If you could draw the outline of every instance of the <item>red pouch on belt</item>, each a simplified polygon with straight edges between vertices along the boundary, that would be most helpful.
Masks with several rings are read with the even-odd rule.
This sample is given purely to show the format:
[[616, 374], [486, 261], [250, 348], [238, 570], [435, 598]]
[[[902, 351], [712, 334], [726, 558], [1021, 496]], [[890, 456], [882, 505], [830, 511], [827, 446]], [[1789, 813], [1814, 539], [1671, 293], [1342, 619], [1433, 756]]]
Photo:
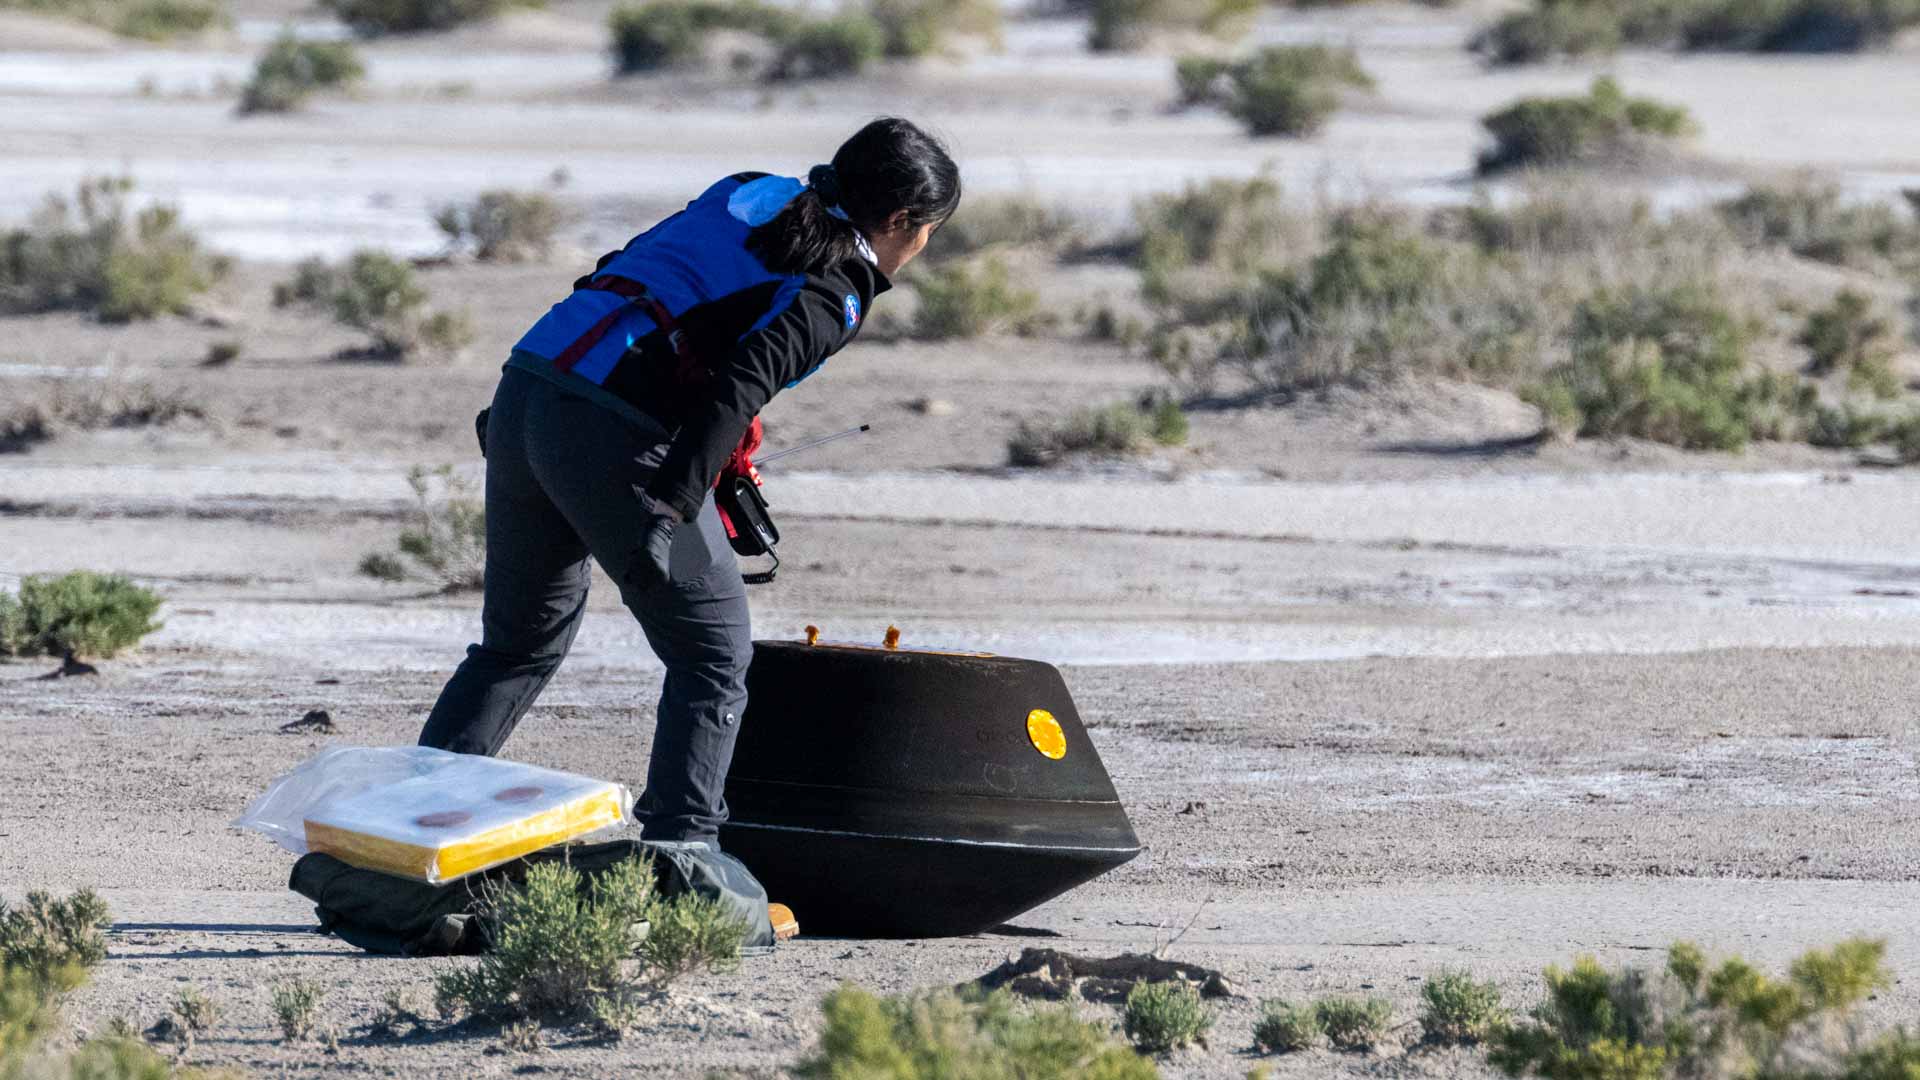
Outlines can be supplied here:
[[761, 486], [762, 480], [752, 462], [752, 455], [760, 449], [764, 438], [762, 422], [757, 415], [751, 422], [739, 443], [717, 477], [715, 485], [717, 489], [723, 489], [730, 478], [748, 478], [756, 487]]

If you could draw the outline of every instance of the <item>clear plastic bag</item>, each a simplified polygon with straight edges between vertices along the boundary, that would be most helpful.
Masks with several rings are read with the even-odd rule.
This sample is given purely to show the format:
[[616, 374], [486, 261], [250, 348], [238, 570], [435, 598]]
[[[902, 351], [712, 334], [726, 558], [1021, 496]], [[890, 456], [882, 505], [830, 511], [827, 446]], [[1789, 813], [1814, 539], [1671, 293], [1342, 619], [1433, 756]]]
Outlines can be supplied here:
[[631, 801], [625, 788], [614, 783], [498, 759], [421, 747], [339, 747], [322, 751], [273, 783], [232, 824], [264, 834], [291, 852], [324, 851], [349, 864], [436, 884], [452, 880], [629, 820]]

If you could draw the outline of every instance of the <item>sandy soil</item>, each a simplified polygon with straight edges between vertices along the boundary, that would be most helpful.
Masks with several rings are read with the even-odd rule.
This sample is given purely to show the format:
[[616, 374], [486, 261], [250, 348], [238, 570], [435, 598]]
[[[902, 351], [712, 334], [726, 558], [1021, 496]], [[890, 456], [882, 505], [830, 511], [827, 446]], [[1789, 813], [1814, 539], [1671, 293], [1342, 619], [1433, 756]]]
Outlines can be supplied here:
[[[0, 18], [0, 222], [88, 172], [128, 169], [241, 262], [196, 317], [116, 329], [66, 315], [0, 319], [0, 402], [143, 383], [198, 403], [208, 419], [159, 428], [75, 433], [0, 460], [0, 580], [81, 567], [130, 573], [166, 594], [165, 629], [95, 679], [43, 680], [48, 663], [0, 661], [0, 892], [101, 887], [117, 912], [110, 959], [69, 1011], [78, 1031], [122, 1014], [150, 1024], [185, 982], [213, 992], [228, 1017], [190, 1060], [270, 1073], [441, 1075], [776, 1072], [812, 1045], [818, 995], [841, 980], [894, 991], [967, 980], [1035, 942], [1103, 953], [1165, 945], [1234, 979], [1211, 1048], [1167, 1061], [1171, 1076], [1241, 1077], [1260, 996], [1380, 992], [1410, 1020], [1420, 975], [1467, 965], [1528, 1004], [1542, 966], [1582, 951], [1640, 964], [1680, 937], [1775, 964], [1851, 932], [1886, 936], [1902, 972], [1919, 957], [1920, 834], [1912, 685], [1920, 674], [1920, 477], [1805, 448], [1759, 447], [1737, 458], [1630, 444], [1535, 444], [1538, 415], [1506, 393], [1426, 380], [1269, 406], [1194, 411], [1191, 446], [1140, 462], [1034, 475], [1005, 469], [1005, 441], [1021, 421], [1133, 396], [1157, 381], [1152, 365], [1115, 347], [1071, 339], [858, 344], [767, 412], [772, 449], [867, 421], [875, 432], [767, 470], [788, 570], [752, 598], [760, 635], [877, 639], [892, 622], [909, 640], [1040, 657], [1062, 665], [1148, 852], [1130, 865], [987, 936], [915, 943], [802, 939], [730, 976], [694, 982], [621, 1046], [562, 1031], [537, 1059], [496, 1054], [486, 1032], [375, 1038], [365, 1028], [386, 992], [406, 987], [424, 1007], [439, 961], [374, 960], [312, 933], [310, 910], [283, 886], [290, 858], [225, 824], [270, 779], [327, 743], [407, 743], [476, 625], [476, 598], [357, 577], [360, 555], [393, 540], [415, 463], [476, 469], [468, 417], [488, 399], [504, 349], [586, 259], [716, 175], [748, 165], [797, 168], [878, 107], [932, 117], [955, 139], [976, 190], [1026, 190], [1116, 220], [1135, 195], [1207, 176], [1273, 169], [1292, 188], [1459, 200], [1479, 114], [1525, 91], [1575, 88], [1611, 65], [1637, 90], [1687, 101], [1704, 122], [1698, 169], [1636, 181], [1658, 198], [1696, 198], [1752, 170], [1815, 163], [1864, 193], [1913, 182], [1920, 146], [1896, 101], [1920, 99], [1911, 52], [1817, 60], [1648, 57], [1486, 74], [1458, 46], [1488, 9], [1370, 8], [1264, 17], [1261, 39], [1354, 41], [1382, 90], [1312, 143], [1250, 142], [1220, 115], [1169, 112], [1170, 57], [1087, 59], [1068, 20], [1016, 23], [1006, 49], [766, 96], [692, 77], [609, 84], [594, 42], [607, 4], [562, 0], [494, 27], [373, 46], [366, 93], [288, 117], [235, 121], [228, 87], [284, 19], [322, 30], [293, 0], [248, 1], [232, 33], [170, 50], [132, 48], [44, 19]], [[342, 363], [354, 335], [266, 302], [287, 258], [369, 242], [433, 252], [427, 208], [487, 187], [541, 185], [561, 166], [579, 222], [553, 265], [424, 270], [437, 302], [471, 310], [479, 342], [446, 366]], [[631, 781], [643, 775], [658, 668], [603, 580], [572, 658], [509, 747], [517, 758]], [[1274, 1061], [1277, 1075], [1485, 1076], [1474, 1056], [1394, 1048], [1369, 1057], [1315, 1053]], [[323, 979], [338, 1054], [277, 1041], [266, 985], [293, 972]], [[1126, 273], [1089, 264], [1048, 281], [1049, 306], [1128, 301]], [[1876, 1020], [1915, 1020], [1920, 988], [1909, 976], [1870, 1006]], [[343, 726], [331, 741], [275, 731], [316, 706]], [[210, 345], [244, 346], [227, 367], [200, 367]]]

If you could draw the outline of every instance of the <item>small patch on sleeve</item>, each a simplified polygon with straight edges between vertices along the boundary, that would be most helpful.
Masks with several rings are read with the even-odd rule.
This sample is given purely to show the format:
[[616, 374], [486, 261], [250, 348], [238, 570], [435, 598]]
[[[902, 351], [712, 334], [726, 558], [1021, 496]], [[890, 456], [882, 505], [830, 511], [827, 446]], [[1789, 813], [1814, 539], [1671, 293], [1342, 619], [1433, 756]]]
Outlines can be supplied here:
[[858, 326], [861, 316], [861, 306], [857, 295], [853, 293], [847, 293], [844, 299], [843, 307], [845, 326], [848, 330], [852, 330]]

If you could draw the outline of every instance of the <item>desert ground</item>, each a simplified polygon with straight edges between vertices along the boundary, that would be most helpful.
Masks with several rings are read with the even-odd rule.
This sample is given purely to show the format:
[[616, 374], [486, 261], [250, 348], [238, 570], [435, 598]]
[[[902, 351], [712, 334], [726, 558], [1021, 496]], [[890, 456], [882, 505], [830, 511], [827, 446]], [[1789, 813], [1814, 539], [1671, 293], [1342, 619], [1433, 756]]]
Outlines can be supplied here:
[[[266, 1075], [774, 1074], [810, 1051], [822, 993], [843, 982], [889, 992], [964, 982], [1031, 944], [1101, 955], [1164, 948], [1233, 980], [1208, 1047], [1164, 1060], [1167, 1076], [1240, 1077], [1256, 1064], [1248, 1032], [1260, 998], [1377, 993], [1395, 1002], [1400, 1035], [1371, 1056], [1318, 1050], [1265, 1060], [1277, 1076], [1489, 1076], [1472, 1052], [1408, 1048], [1420, 977], [1439, 967], [1469, 967], [1522, 1008], [1540, 995], [1540, 969], [1582, 953], [1642, 965], [1678, 939], [1774, 965], [1854, 933], [1886, 938], [1900, 980], [1867, 1008], [1876, 1023], [1920, 1021], [1920, 718], [1920, 471], [1865, 466], [1853, 453], [1759, 444], [1740, 455], [1686, 452], [1639, 442], [1538, 442], [1539, 414], [1508, 393], [1435, 379], [1193, 412], [1189, 445], [1135, 461], [1036, 471], [1005, 468], [1005, 441], [1020, 422], [1139, 393], [1159, 378], [1148, 361], [1113, 344], [1006, 336], [951, 343], [859, 342], [766, 412], [770, 450], [867, 421], [874, 431], [767, 468], [767, 493], [784, 530], [782, 578], [752, 591], [756, 635], [876, 641], [894, 624], [909, 643], [1033, 657], [1060, 665], [1147, 851], [1133, 862], [984, 936], [912, 942], [799, 938], [727, 975], [692, 980], [621, 1044], [557, 1032], [535, 1057], [461, 1030], [379, 1039], [363, 1031], [386, 993], [405, 987], [424, 1005], [448, 960], [377, 959], [314, 932], [310, 905], [284, 887], [291, 856], [227, 824], [270, 780], [326, 745], [407, 744], [478, 624], [478, 595], [361, 577], [360, 556], [390, 542], [411, 501], [405, 471], [444, 463], [478, 477], [469, 417], [488, 400], [505, 348], [587, 262], [719, 175], [743, 168], [803, 169], [860, 120], [883, 110], [925, 119], [949, 137], [975, 191], [1026, 194], [1117, 223], [1135, 197], [1210, 176], [1273, 173], [1291, 190], [1379, 193], [1418, 203], [1466, 199], [1478, 115], [1524, 91], [1578, 89], [1607, 68], [1696, 109], [1704, 132], [1696, 168], [1643, 181], [1655, 197], [1685, 204], [1783, 166], [1815, 166], [1869, 195], [1917, 182], [1920, 69], [1911, 46], [1854, 58], [1624, 57], [1487, 73], [1460, 46], [1493, 7], [1376, 7], [1263, 14], [1256, 38], [1353, 43], [1382, 86], [1312, 142], [1250, 141], [1224, 116], [1170, 110], [1170, 57], [1089, 58], [1070, 19], [1014, 21], [1004, 44], [856, 80], [768, 92], [704, 76], [609, 82], [599, 36], [607, 5], [563, 0], [476, 30], [368, 45], [369, 85], [291, 116], [235, 120], [229, 90], [282, 21], [324, 21], [288, 3], [248, 0], [229, 34], [186, 47], [146, 48], [56, 21], [0, 12], [0, 224], [85, 176], [124, 170], [239, 262], [199, 315], [116, 328], [68, 313], [0, 318], [0, 403], [60, 385], [141, 383], [188, 396], [206, 417], [165, 427], [73, 432], [0, 459], [0, 583], [79, 567], [127, 574], [165, 594], [164, 629], [93, 677], [48, 679], [49, 660], [0, 661], [0, 894], [97, 887], [115, 910], [109, 958], [66, 1010], [75, 1031], [157, 1019], [181, 985], [206, 987], [227, 1016], [186, 1060]], [[544, 186], [559, 169], [580, 216], [548, 263], [428, 267], [433, 295], [472, 311], [478, 340], [452, 365], [342, 362], [354, 334], [266, 300], [292, 260], [372, 244], [433, 255], [432, 207], [494, 186]], [[637, 783], [644, 774], [659, 667], [603, 577], [572, 657], [507, 747], [512, 758]], [[266, 986], [294, 972], [321, 979], [336, 1051], [279, 1040]], [[1091, 265], [1064, 276], [1047, 302], [1125, 301], [1128, 274]], [[328, 738], [277, 731], [317, 707], [340, 725]], [[231, 364], [202, 367], [209, 345], [244, 341]]]

